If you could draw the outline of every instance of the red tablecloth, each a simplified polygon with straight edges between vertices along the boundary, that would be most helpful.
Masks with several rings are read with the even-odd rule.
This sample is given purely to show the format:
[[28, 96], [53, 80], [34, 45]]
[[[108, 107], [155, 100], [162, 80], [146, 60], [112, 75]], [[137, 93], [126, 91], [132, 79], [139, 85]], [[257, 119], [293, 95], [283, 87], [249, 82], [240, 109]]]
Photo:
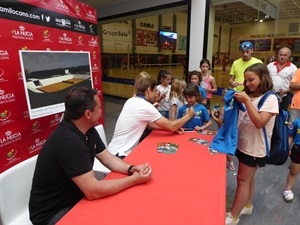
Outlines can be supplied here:
[[[130, 188], [118, 194], [97, 200], [89, 201], [84, 198], [65, 216], [61, 220], [58, 224], [61, 225], [65, 224], [72, 225], [78, 224], [83, 225], [99, 224], [104, 225], [188, 225], [196, 224], [201, 225], [219, 225], [224, 224], [225, 220], [226, 176], [226, 162], [224, 154], [210, 154], [206, 145], [203, 145], [188, 141], [191, 137], [195, 137], [207, 140], [212, 140], [213, 135], [202, 135], [195, 132], [188, 132], [182, 135], [154, 131], [128, 156], [124, 159], [132, 164], [137, 164], [149, 162], [153, 170], [153, 174], [151, 179], [148, 183]], [[173, 154], [157, 153], [157, 145], [160, 142], [171, 142], [179, 145], [177, 153]], [[105, 179], [115, 178], [125, 176], [111, 172]]]

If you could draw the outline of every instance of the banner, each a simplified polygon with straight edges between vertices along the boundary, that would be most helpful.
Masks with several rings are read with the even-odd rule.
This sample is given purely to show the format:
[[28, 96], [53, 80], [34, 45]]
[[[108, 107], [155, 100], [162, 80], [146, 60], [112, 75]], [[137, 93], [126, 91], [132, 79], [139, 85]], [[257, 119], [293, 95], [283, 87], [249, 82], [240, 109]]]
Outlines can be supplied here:
[[[2, 0], [0, 4], [0, 27], [5, 28], [0, 30], [0, 173], [30, 157], [38, 154], [50, 133], [56, 128], [61, 119], [64, 108], [60, 106], [64, 99], [63, 93], [73, 86], [87, 83], [97, 89], [101, 102], [103, 112], [103, 106], [100, 55], [100, 49], [97, 31], [97, 23], [96, 10], [88, 5], [72, 0]], [[83, 56], [81, 61], [77, 63], [82, 65], [71, 64], [63, 65], [53, 63], [53, 55], [62, 61], [75, 61], [74, 57], [79, 58]], [[55, 107], [57, 103], [60, 108], [52, 111], [53, 106], [48, 107], [48, 101], [53, 101]], [[43, 60], [44, 55], [30, 54], [36, 52], [46, 53], [48, 62]], [[60, 84], [62, 76], [67, 82]], [[99, 122], [104, 123], [103, 115]], [[42, 112], [45, 106], [47, 113]], [[63, 56], [66, 52], [67, 57]], [[37, 107], [40, 111], [36, 112]]]

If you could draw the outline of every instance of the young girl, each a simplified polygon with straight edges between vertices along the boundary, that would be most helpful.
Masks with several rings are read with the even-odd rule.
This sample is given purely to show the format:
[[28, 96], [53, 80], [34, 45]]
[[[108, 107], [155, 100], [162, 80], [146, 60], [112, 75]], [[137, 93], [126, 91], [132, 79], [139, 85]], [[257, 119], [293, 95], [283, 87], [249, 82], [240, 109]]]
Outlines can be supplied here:
[[289, 142], [292, 144], [293, 141], [293, 145], [291, 149], [290, 156], [291, 161], [290, 164], [290, 170], [288, 176], [287, 175], [286, 185], [283, 192], [283, 196], [285, 200], [286, 201], [290, 201], [293, 199], [294, 195], [291, 189], [294, 185], [297, 179], [297, 177], [300, 171], [300, 136], [299, 132], [300, 126], [300, 118], [296, 118], [298, 119], [293, 120], [291, 127], [289, 131]]
[[205, 105], [208, 110], [210, 110], [210, 104], [212, 97], [212, 93], [213, 93], [217, 92], [217, 88], [216, 81], [214, 77], [208, 73], [208, 71], [210, 68], [210, 63], [208, 59], [202, 59], [200, 62], [200, 67], [202, 79], [201, 84], [200, 84], [202, 88], [204, 88], [206, 91], [207, 98], [206, 103]]
[[[217, 111], [213, 109], [211, 112], [211, 116], [216, 123], [217, 123], [219, 129], [223, 124], [224, 107], [225, 106], [221, 107], [219, 111]], [[233, 162], [233, 156], [228, 154], [226, 155], [227, 161], [227, 165], [226, 165], [229, 170], [234, 171], [235, 169]], [[224, 102], [224, 97], [228, 89], [229, 88], [224, 88], [222, 91], [222, 99]], [[218, 113], [218, 117], [217, 115]]]
[[163, 117], [169, 118], [169, 110], [170, 106], [169, 101], [169, 95], [171, 87], [170, 83], [172, 78], [170, 73], [168, 71], [162, 70], [161, 70], [158, 75], [157, 79], [160, 84], [157, 86], [157, 90], [159, 94], [159, 98], [158, 100], [159, 104], [157, 108]]
[[207, 97], [206, 92], [204, 88], [202, 88], [200, 84], [202, 80], [201, 73], [198, 71], [194, 70], [194, 71], [189, 72], [189, 82], [195, 85], [197, 85], [200, 93], [200, 100], [198, 102], [202, 104], [206, 105], [207, 101]]
[[256, 170], [260, 167], [264, 167], [266, 163], [266, 150], [262, 128], [265, 127], [267, 133], [269, 145], [270, 147], [270, 139], [274, 124], [275, 116], [279, 111], [278, 101], [276, 95], [270, 95], [266, 100], [259, 110], [258, 109], [257, 105], [263, 94], [272, 89], [273, 85], [269, 72], [265, 64], [257, 63], [246, 68], [244, 75], [244, 80], [245, 92], [237, 92], [233, 95], [238, 101], [244, 104], [246, 111], [244, 112], [240, 111], [238, 122], [238, 140], [237, 149], [235, 154], [238, 159], [239, 163], [237, 178], [237, 187], [232, 209], [226, 214], [225, 225], [233, 225], [238, 224], [240, 215], [252, 215], [253, 207], [252, 201], [254, 193], [254, 178]]
[[212, 122], [208, 113], [206, 109], [203, 105], [198, 103], [197, 100], [200, 96], [199, 90], [197, 85], [192, 84], [188, 84], [186, 88], [184, 89], [183, 94], [188, 104], [181, 106], [178, 112], [177, 118], [180, 118], [184, 116], [188, 108], [193, 107], [194, 111], [194, 116], [183, 125], [183, 128], [192, 129], [199, 131], [206, 130], [212, 123]]
[[170, 107], [169, 114], [170, 118], [168, 118], [172, 121], [176, 119], [177, 117], [178, 111], [181, 106], [186, 103], [183, 94], [183, 90], [184, 90], [186, 86], [186, 82], [184, 80], [175, 78], [173, 82], [172, 82], [169, 100], [170, 100]]

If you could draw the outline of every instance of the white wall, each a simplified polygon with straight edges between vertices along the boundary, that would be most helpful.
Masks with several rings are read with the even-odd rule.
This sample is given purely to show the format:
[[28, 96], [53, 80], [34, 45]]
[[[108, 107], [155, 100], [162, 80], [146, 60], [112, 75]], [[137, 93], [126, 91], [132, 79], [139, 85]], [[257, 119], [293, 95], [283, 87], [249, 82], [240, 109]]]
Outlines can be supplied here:
[[199, 70], [199, 64], [203, 57], [203, 47], [204, 33], [205, 13], [206, 1], [195, 0], [191, 0], [191, 17], [190, 38], [189, 59], [188, 71], [195, 70]]

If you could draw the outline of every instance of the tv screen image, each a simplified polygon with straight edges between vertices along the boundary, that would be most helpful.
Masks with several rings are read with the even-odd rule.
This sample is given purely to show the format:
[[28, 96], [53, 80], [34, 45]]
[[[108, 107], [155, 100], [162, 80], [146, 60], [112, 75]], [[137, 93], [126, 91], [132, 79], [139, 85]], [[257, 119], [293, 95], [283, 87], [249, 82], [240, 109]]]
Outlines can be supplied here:
[[176, 32], [166, 31], [160, 31], [159, 34], [159, 38], [160, 48], [165, 49], [176, 49], [177, 38], [177, 34]]

